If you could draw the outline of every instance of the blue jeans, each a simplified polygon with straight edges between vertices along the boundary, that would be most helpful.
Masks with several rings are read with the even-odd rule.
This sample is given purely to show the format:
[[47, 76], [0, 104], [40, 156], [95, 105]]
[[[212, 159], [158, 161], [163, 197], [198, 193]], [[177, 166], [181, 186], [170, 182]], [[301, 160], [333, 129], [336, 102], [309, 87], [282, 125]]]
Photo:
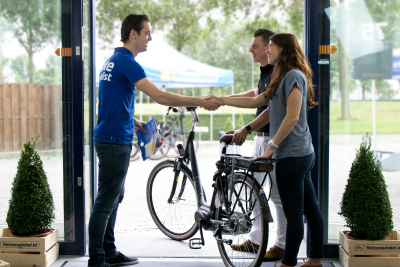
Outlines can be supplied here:
[[311, 171], [314, 165], [315, 159], [314, 153], [301, 157], [290, 157], [276, 160], [276, 176], [277, 184], [283, 207], [283, 210], [287, 219], [286, 243], [284, 255], [282, 261], [285, 265], [294, 266], [297, 264], [297, 257], [304, 233], [304, 226], [303, 213], [307, 220], [308, 247], [307, 256], [310, 258], [323, 258], [324, 256], [322, 245], [323, 245], [323, 233], [324, 229], [322, 216], [318, 204], [311, 179]]
[[89, 255], [88, 266], [94, 266], [99, 265], [105, 262], [106, 257], [113, 255], [116, 251], [114, 231], [118, 208], [124, 196], [124, 188], [126, 176], [130, 162], [131, 145], [116, 144], [96, 142], [94, 143], [98, 158], [98, 194], [91, 212], [89, 223]]

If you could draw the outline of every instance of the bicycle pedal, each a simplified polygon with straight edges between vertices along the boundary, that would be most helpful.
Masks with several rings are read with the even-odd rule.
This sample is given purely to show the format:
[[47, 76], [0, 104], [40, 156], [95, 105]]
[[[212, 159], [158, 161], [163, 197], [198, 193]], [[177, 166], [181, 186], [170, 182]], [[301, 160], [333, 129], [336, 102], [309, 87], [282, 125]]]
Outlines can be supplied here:
[[202, 241], [202, 239], [200, 238], [192, 238], [194, 239], [190, 239], [189, 242], [189, 247], [192, 249], [201, 249], [203, 244]]

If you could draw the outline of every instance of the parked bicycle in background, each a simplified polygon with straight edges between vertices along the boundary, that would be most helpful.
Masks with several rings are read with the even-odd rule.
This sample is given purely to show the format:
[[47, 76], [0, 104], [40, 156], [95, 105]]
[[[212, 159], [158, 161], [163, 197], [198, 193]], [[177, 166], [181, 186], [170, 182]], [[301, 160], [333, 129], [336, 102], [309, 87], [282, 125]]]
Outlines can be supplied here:
[[[163, 120], [159, 122], [160, 127], [159, 127], [161, 138], [162, 136], [163, 145], [158, 151], [155, 155], [151, 156], [149, 159], [158, 160], [164, 157], [171, 158], [175, 158], [179, 157], [179, 152], [177, 147], [180, 143], [185, 149], [187, 141], [187, 138], [190, 132], [191, 131], [184, 131], [183, 120], [185, 117], [185, 109], [169, 108], [167, 115], [169, 115], [169, 112], [171, 109], [175, 112], [179, 112], [179, 116], [167, 116], [168, 121], [164, 122]], [[199, 147], [199, 143], [196, 137], [194, 137], [194, 146], [197, 153]]]

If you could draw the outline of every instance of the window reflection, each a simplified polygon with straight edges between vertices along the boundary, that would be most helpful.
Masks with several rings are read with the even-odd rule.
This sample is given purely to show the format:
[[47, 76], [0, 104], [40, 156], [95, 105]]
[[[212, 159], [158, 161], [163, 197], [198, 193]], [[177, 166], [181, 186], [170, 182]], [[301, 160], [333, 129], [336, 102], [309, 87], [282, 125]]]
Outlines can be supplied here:
[[[62, 69], [62, 59], [54, 54], [55, 49], [61, 46], [61, 2], [56, 0], [41, 0], [19, 1], [17, 5], [12, 0], [2, 0], [0, 8], [0, 76], [0, 124], [0, 166], [2, 173], [0, 180], [2, 187], [2, 195], [0, 199], [0, 214], [7, 214], [11, 185], [16, 173], [19, 156], [24, 144], [32, 138], [36, 140], [36, 146], [42, 161], [53, 196], [55, 207], [55, 219], [52, 227], [59, 229], [61, 241], [64, 235], [64, 212], [62, 129]], [[6, 216], [0, 216], [0, 227], [6, 227]]]
[[394, 228], [398, 230], [400, 226], [400, 214], [397, 207], [399, 187], [397, 180], [399, 174], [400, 158], [394, 157], [396, 153], [400, 153], [400, 128], [399, 59], [400, 44], [398, 36], [394, 33], [399, 30], [399, 19], [395, 16], [400, 10], [396, 1], [377, 1], [350, 0], [346, 1], [331, 1], [331, 7], [325, 11], [330, 18], [331, 26], [331, 43], [337, 46], [338, 50], [330, 59], [330, 100], [330, 136], [329, 191], [329, 240], [338, 240], [338, 231], [344, 228], [344, 219], [338, 215], [340, 204], [351, 166], [363, 137], [367, 132], [372, 134], [372, 149], [377, 151], [378, 156], [382, 162], [383, 172], [392, 204]]

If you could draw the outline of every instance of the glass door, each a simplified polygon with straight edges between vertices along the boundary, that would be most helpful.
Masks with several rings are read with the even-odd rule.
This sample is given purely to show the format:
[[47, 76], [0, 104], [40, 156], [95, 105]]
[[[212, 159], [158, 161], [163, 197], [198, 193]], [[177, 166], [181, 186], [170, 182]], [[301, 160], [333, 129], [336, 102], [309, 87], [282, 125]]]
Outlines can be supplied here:
[[338, 49], [336, 53], [330, 57], [330, 87], [329, 170], [329, 216], [328, 239], [337, 242], [339, 230], [343, 230], [345, 223], [343, 217], [339, 216], [340, 203], [349, 175], [350, 168], [364, 136], [369, 133], [372, 139], [372, 148], [381, 161], [383, 175], [385, 179], [393, 211], [394, 230], [400, 230], [400, 215], [398, 211], [399, 187], [398, 178], [400, 174], [400, 97], [399, 89], [400, 69], [400, 39], [398, 33], [400, 29], [400, 5], [398, 1], [390, 0], [379, 0], [375, 1], [361, 0], [330, 0], [330, 7], [325, 10], [330, 19], [330, 26], [331, 44], [335, 45]]
[[[85, 254], [85, 245], [83, 167], [83, 95], [82, 2], [67, 0], [41, 0], [19, 1], [18, 6], [12, 0], [1, 0], [0, 6], [0, 159], [2, 194], [0, 198], [0, 227], [6, 227], [6, 216], [12, 181], [15, 176], [20, 155], [24, 143], [32, 139], [36, 141], [36, 148], [41, 158], [53, 196], [55, 207], [55, 216], [52, 227], [59, 229], [60, 254]], [[56, 56], [57, 47], [60, 55]]]

